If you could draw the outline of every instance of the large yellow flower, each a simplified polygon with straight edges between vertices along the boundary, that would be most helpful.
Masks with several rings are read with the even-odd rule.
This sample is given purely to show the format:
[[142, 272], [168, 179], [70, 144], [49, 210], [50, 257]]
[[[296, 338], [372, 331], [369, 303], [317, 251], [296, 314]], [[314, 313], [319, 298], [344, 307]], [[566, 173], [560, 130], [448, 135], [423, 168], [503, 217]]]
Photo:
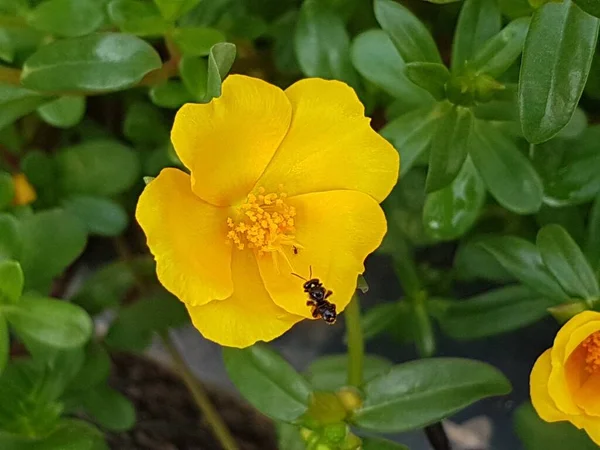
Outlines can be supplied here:
[[564, 325], [556, 336], [553, 347], [545, 351], [536, 362], [532, 371], [530, 382], [532, 403], [539, 416], [547, 422], [568, 421], [580, 429], [584, 429], [595, 443], [600, 445], [600, 312], [586, 311], [575, 316]]
[[310, 271], [333, 291], [332, 301], [340, 312], [349, 303], [366, 256], [378, 247], [386, 231], [386, 221], [379, 204], [389, 193], [396, 182], [399, 168], [399, 156], [391, 145], [371, 129], [363, 107], [353, 90], [342, 82], [305, 78], [284, 91], [261, 80], [233, 74], [223, 84], [223, 95], [207, 104], [186, 104], [177, 112], [171, 136], [176, 152], [192, 176], [175, 169], [165, 169], [145, 189], [139, 200], [136, 216], [147, 237], [148, 245], [156, 260], [158, 277], [163, 285], [185, 303], [194, 325], [205, 337], [226, 346], [243, 347], [278, 337], [300, 320], [311, 317], [301, 282], [292, 272], [308, 277]]

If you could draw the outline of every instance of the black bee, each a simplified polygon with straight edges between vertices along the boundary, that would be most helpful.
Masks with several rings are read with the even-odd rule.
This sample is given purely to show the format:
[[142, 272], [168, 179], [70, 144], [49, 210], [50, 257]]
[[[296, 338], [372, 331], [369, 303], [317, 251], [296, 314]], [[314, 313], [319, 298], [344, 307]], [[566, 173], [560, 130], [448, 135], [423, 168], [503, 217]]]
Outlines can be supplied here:
[[309, 298], [306, 304], [312, 307], [312, 316], [315, 318], [322, 318], [326, 323], [331, 325], [335, 323], [337, 318], [336, 305], [326, 300], [334, 293], [330, 290], [327, 290], [318, 278], [312, 278], [308, 280], [295, 273], [291, 273], [305, 281], [303, 285], [304, 292], [308, 294]]
[[295, 246], [293, 246], [293, 252], [296, 256], [299, 252], [299, 251], [297, 247]]

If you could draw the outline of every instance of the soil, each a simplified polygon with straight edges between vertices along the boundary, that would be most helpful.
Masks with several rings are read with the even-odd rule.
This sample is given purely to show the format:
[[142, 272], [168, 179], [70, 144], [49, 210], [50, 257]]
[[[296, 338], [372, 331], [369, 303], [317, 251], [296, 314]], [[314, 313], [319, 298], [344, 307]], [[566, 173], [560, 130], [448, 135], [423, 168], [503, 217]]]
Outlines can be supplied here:
[[[120, 433], [107, 433], [107, 442], [112, 450], [221, 450], [209, 427], [198, 410], [189, 392], [177, 375], [161, 364], [144, 357], [127, 354], [113, 355], [113, 368], [110, 380], [110, 385], [129, 398], [136, 407], [137, 421], [133, 429]], [[205, 387], [211, 400], [224, 419], [241, 450], [277, 450], [276, 438], [273, 423], [235, 396], [209, 385]]]

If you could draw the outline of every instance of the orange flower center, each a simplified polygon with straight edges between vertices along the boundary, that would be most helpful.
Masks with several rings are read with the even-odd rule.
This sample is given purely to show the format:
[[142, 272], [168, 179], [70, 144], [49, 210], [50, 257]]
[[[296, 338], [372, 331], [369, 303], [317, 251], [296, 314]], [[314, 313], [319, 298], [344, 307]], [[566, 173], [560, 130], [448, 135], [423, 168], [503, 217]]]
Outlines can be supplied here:
[[583, 341], [581, 345], [586, 349], [587, 353], [585, 358], [586, 364], [586, 370], [590, 373], [600, 373], [600, 330], [590, 335]]
[[282, 192], [265, 194], [265, 189], [260, 187], [255, 194], [250, 192], [245, 202], [236, 208], [236, 218], [228, 217], [227, 224], [230, 229], [227, 236], [241, 251], [246, 247], [256, 249], [261, 256], [267, 252], [276, 252], [283, 253], [281, 247], [298, 245], [295, 241], [295, 223], [294, 219], [296, 212], [294, 207], [285, 203], [286, 194]]

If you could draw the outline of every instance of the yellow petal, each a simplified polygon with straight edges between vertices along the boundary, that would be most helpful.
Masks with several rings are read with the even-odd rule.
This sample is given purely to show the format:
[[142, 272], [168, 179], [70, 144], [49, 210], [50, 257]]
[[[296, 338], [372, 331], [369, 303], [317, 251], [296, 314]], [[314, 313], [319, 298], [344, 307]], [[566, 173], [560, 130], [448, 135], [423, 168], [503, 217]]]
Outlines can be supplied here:
[[537, 360], [532, 370], [530, 377], [530, 391], [532, 403], [539, 416], [544, 420], [548, 422], [553, 422], [567, 420], [566, 414], [558, 410], [549, 393], [548, 382], [551, 370], [551, 362], [550, 349], [548, 349]]
[[584, 425], [584, 429], [592, 441], [600, 447], [600, 418], [587, 418], [587, 419]]
[[256, 261], [252, 252], [247, 250], [242, 251], [234, 250], [232, 261], [232, 270], [234, 282], [234, 292], [230, 297], [222, 301], [215, 301], [203, 306], [186, 306], [194, 325], [202, 334], [206, 338], [225, 346], [241, 348], [247, 347], [259, 341], [269, 341], [281, 335], [303, 318], [288, 313], [275, 305], [265, 289], [257, 267]]
[[172, 130], [171, 137], [175, 150], [185, 166], [190, 169], [193, 178], [192, 189], [200, 197], [210, 203], [221, 206], [231, 204], [243, 199], [249, 192], [265, 169], [285, 135], [290, 124], [292, 109], [287, 97], [282, 90], [261, 80], [240, 75], [230, 75], [223, 84], [221, 97], [214, 99], [209, 104], [186, 104], [177, 113]]
[[561, 327], [555, 338], [552, 350], [552, 358], [553, 364], [566, 362], [568, 355], [566, 352], [566, 347], [571, 335], [576, 329], [589, 322], [595, 320], [600, 320], [600, 313], [593, 311], [584, 311], [571, 318], [568, 322]]
[[574, 394], [574, 397], [577, 404], [589, 415], [598, 417], [598, 423], [600, 426], [600, 374], [591, 374], [581, 386]]
[[190, 176], [176, 169], [168, 168], [161, 171], [158, 177], [148, 184], [139, 199], [136, 212], [136, 217], [147, 237], [147, 244], [157, 263], [157, 276], [162, 284], [182, 301], [190, 305], [201, 305], [216, 299], [225, 299], [234, 291], [231, 276], [231, 246], [226, 242], [227, 218], [227, 209], [213, 206], [199, 199], [191, 190]]
[[287, 203], [296, 208], [296, 241], [301, 245], [296, 255], [293, 250], [284, 250], [291, 267], [281, 257], [279, 265], [275, 266], [270, 255], [266, 254], [258, 259], [262, 278], [275, 303], [290, 313], [310, 317], [310, 309], [306, 304], [307, 294], [303, 292], [303, 281], [290, 274], [294, 272], [307, 278], [312, 267], [312, 277], [319, 278], [326, 288], [333, 291], [333, 295], [328, 299], [341, 311], [347, 306], [356, 288], [357, 276], [364, 272], [364, 259], [379, 246], [386, 232], [386, 223], [384, 214], [377, 202], [369, 195], [356, 191], [331, 191], [307, 194], [289, 198]]
[[13, 204], [18, 206], [25, 205], [29, 204], [33, 202], [37, 199], [37, 195], [35, 189], [30, 183], [25, 174], [21, 173], [17, 173], [12, 176], [14, 187], [14, 193]]
[[565, 347], [565, 355], [567, 359], [583, 341], [588, 337], [595, 332], [600, 330], [600, 316], [596, 316], [595, 320], [590, 321], [583, 324], [573, 331], [570, 336]]
[[397, 181], [399, 168], [398, 152], [369, 126], [370, 120], [364, 116], [364, 108], [352, 88], [342, 82], [317, 79], [305, 79], [296, 83], [285, 91], [292, 105], [293, 116], [289, 131], [258, 184], [268, 191], [275, 191], [280, 184], [284, 184], [284, 189], [290, 196], [313, 192], [345, 189], [356, 190], [367, 193], [380, 202], [387, 196]]

